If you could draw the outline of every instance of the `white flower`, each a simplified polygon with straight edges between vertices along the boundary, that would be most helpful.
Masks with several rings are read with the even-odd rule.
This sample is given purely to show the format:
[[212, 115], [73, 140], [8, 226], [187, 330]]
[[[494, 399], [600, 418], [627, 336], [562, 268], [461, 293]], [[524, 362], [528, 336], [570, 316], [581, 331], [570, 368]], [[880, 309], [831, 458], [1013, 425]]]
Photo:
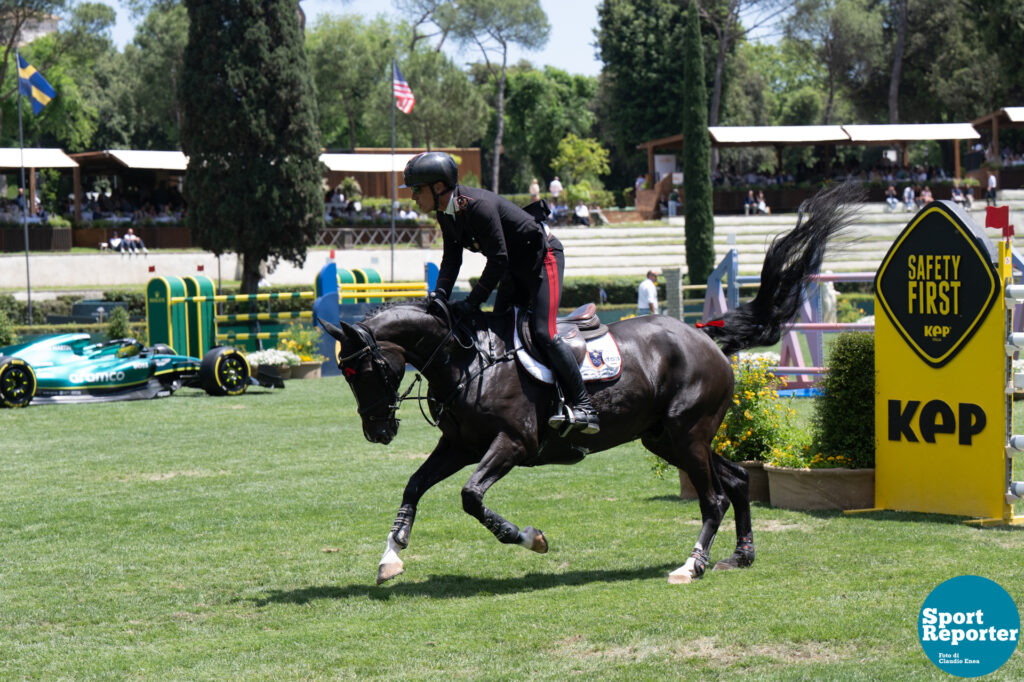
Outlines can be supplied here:
[[250, 365], [275, 366], [296, 366], [302, 363], [299, 356], [292, 352], [275, 349], [270, 349], [251, 353], [246, 356]]

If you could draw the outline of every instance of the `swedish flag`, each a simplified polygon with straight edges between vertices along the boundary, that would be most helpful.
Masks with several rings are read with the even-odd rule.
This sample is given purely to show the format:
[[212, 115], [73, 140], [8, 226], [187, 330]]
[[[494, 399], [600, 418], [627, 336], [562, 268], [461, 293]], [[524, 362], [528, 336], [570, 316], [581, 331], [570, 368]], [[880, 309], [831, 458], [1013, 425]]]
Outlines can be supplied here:
[[55, 90], [41, 74], [18, 54], [16, 54], [17, 60], [20, 92], [29, 98], [32, 104], [34, 114], [38, 115], [45, 105], [49, 103], [56, 94]]

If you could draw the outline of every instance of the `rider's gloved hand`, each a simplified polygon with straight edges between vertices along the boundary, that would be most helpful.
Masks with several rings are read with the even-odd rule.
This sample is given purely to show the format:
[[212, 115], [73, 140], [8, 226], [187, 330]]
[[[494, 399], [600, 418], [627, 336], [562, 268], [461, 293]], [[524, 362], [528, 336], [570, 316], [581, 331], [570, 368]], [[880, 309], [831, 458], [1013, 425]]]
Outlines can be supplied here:
[[451, 308], [454, 314], [461, 319], [467, 318], [480, 310], [479, 304], [471, 302], [467, 299], [463, 299], [452, 304]]

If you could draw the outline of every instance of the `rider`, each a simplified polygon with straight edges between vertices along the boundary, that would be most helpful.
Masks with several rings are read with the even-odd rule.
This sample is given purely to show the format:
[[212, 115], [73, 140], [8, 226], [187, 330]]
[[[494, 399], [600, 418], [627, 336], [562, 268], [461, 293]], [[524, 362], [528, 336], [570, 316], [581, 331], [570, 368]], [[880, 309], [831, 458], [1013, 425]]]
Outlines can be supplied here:
[[431, 296], [447, 301], [462, 265], [462, 248], [481, 253], [487, 258], [483, 272], [467, 298], [452, 305], [452, 309], [463, 315], [476, 311], [500, 282], [494, 310], [505, 310], [515, 303], [531, 312], [530, 327], [534, 341], [544, 352], [564, 391], [569, 408], [569, 415], [554, 415], [548, 422], [555, 427], [562, 426], [567, 418], [572, 428], [590, 434], [599, 432], [598, 415], [591, 402], [574, 356], [556, 330], [556, 316], [561, 294], [564, 258], [562, 245], [546, 226], [524, 210], [503, 197], [486, 190], [458, 185], [458, 168], [451, 156], [442, 152], [426, 152], [413, 157], [405, 167], [403, 187], [408, 187], [422, 212], [435, 211], [443, 235], [444, 249], [436, 287]]

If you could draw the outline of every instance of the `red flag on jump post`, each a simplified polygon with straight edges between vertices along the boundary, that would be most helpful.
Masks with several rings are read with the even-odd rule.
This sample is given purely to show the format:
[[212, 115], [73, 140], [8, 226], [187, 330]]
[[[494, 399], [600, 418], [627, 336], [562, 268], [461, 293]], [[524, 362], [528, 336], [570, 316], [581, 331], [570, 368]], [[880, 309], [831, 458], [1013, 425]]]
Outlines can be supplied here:
[[1009, 237], [1014, 236], [1014, 226], [1009, 224], [1009, 206], [1004, 206], [994, 207], [989, 205], [986, 209], [986, 227], [997, 229], [1001, 229], [1004, 237]]

